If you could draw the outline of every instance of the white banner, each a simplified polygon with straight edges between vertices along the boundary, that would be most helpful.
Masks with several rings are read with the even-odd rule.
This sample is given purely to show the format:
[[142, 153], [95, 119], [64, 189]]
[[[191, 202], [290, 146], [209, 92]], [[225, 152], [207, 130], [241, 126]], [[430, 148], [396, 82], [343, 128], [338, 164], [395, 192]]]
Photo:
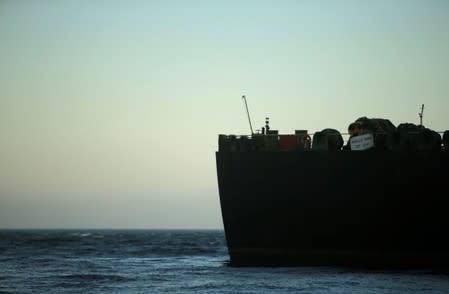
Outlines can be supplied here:
[[359, 151], [366, 150], [370, 148], [374, 147], [374, 141], [373, 134], [371, 133], [367, 133], [361, 135], [355, 136], [350, 139], [350, 142], [351, 150], [355, 151]]

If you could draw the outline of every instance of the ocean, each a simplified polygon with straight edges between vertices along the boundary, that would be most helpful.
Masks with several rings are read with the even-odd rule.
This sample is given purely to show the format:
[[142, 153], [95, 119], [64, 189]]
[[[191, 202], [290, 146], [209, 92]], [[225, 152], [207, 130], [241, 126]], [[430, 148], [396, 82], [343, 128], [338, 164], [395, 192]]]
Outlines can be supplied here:
[[224, 231], [202, 230], [0, 230], [0, 293], [449, 293], [449, 275], [428, 270], [392, 271], [371, 271], [337, 267], [252, 267], [244, 268], [227, 266], [228, 259]]

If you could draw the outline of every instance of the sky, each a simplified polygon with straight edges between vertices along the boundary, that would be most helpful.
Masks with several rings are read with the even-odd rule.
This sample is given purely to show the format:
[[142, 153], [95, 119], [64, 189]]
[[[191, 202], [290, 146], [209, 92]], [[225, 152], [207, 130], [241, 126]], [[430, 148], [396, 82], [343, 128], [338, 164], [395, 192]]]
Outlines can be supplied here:
[[312, 132], [331, 127], [345, 133], [350, 122], [362, 116], [390, 119], [396, 125], [403, 122], [418, 123], [421, 104], [425, 104], [423, 125], [437, 131], [449, 130], [449, 0], [431, 0], [327, 1], [323, 0], [269, 1], [178, 1], [22, 0], [15, 1], [1, 0], [0, 5], [0, 228], [151, 228], [222, 229], [215, 160], [219, 134], [249, 134], [249, 127], [241, 96], [246, 95], [254, 129], [262, 128], [266, 116], [270, 117], [270, 127], [284, 133], [293, 133], [295, 129], [306, 129]]

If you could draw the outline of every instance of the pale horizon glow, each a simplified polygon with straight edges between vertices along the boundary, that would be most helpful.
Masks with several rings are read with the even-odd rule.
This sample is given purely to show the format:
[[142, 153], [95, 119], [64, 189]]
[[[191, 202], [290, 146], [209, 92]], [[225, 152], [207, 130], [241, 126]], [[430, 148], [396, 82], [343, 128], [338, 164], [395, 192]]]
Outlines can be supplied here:
[[331, 127], [345, 133], [349, 123], [361, 116], [388, 118], [396, 125], [402, 122], [419, 123], [420, 104], [425, 104], [424, 125], [436, 131], [449, 130], [449, 33], [449, 2], [440, 0], [358, 1], [225, 1], [64, 1], [7, 1], [0, 2], [0, 228], [223, 228], [218, 195], [214, 153], [217, 149], [218, 134], [249, 134], [249, 127], [241, 96], [246, 95], [254, 129], [259, 129], [269, 115], [272, 128], [284, 133], [292, 133], [296, 129], [306, 129], [312, 132]]

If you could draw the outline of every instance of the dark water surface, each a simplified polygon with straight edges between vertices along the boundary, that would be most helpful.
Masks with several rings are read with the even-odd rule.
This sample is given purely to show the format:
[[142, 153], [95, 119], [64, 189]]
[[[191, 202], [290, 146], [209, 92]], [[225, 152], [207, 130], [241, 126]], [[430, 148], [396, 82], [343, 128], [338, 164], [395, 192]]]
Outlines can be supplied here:
[[223, 231], [134, 230], [1, 230], [0, 235], [0, 293], [190, 293], [194, 292], [205, 293], [449, 293], [449, 275], [433, 273], [429, 270], [411, 271], [363, 271], [345, 268], [321, 267], [275, 268], [235, 268], [226, 266], [228, 258]]

